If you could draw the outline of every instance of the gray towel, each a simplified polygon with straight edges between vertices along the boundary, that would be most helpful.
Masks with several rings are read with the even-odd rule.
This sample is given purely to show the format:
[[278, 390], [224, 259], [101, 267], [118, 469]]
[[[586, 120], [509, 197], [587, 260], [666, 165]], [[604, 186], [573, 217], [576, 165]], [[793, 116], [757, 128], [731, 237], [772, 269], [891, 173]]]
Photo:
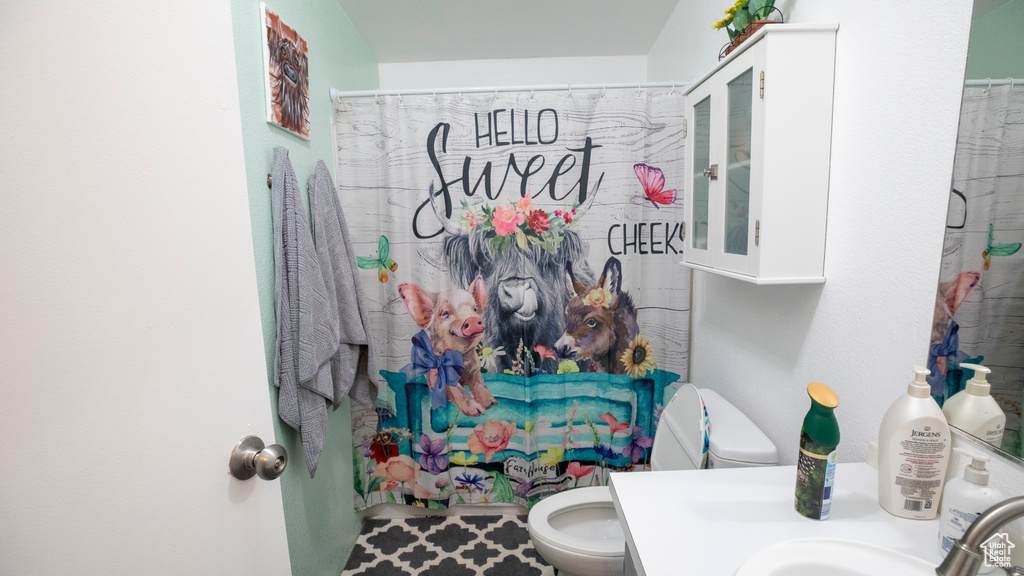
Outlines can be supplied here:
[[327, 420], [327, 405], [335, 400], [329, 360], [335, 355], [339, 340], [335, 322], [331, 321], [329, 299], [301, 199], [298, 184], [285, 148], [275, 147], [273, 158], [273, 179], [272, 202], [275, 242], [276, 294], [278, 333], [275, 366], [276, 384], [279, 388], [279, 416], [288, 424], [299, 431], [310, 477], [314, 476], [325, 439]]
[[347, 393], [353, 400], [367, 407], [371, 406], [376, 396], [376, 388], [370, 381], [367, 371], [368, 341], [361, 306], [360, 284], [355, 276], [356, 261], [343, 211], [327, 166], [323, 161], [319, 161], [307, 183], [314, 239], [335, 328], [339, 335], [338, 350], [331, 360], [334, 390], [334, 409], [338, 407]]

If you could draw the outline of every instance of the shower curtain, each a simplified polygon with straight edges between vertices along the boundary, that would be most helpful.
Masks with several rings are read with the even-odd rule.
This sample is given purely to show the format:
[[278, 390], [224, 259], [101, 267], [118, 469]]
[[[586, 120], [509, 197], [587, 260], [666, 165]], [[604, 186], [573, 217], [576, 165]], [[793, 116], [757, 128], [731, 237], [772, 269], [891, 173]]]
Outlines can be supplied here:
[[688, 370], [689, 272], [680, 266], [683, 228], [683, 96], [678, 90], [624, 90], [386, 96], [344, 99], [336, 104], [337, 184], [356, 250], [370, 340], [370, 375], [377, 375], [379, 394], [374, 407], [353, 407], [355, 502], [358, 509], [385, 502], [444, 508], [453, 504], [492, 502], [531, 505], [543, 497], [573, 487], [605, 484], [608, 472], [647, 468], [660, 410]]
[[[962, 362], [979, 362], [992, 369], [992, 394], [1006, 413], [1008, 429], [1019, 427], [1024, 377], [1024, 256], [1020, 251], [1024, 236], [1024, 86], [998, 86], [990, 88], [970, 87], [965, 89], [955, 157], [954, 172], [931, 342], [930, 360], [932, 393], [939, 403], [961, 390], [973, 372], [959, 369]], [[1019, 433], [1005, 435], [1004, 444], [1019, 454]]]

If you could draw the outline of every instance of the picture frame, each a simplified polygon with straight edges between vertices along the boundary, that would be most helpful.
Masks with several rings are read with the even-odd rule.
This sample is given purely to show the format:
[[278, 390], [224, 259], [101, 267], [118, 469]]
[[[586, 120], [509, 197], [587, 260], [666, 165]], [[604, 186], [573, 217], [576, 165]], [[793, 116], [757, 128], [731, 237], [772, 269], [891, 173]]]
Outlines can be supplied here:
[[260, 6], [267, 118], [267, 122], [306, 140], [310, 138], [309, 67], [307, 42], [275, 12], [262, 2]]

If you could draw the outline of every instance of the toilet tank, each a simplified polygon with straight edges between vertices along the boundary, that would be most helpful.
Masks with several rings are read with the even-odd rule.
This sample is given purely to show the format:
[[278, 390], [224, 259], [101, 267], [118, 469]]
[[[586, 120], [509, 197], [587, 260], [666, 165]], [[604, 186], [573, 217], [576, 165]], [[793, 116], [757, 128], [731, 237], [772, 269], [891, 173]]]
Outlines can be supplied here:
[[777, 448], [745, 415], [715, 392], [708, 389], [698, 389], [691, 384], [683, 384], [665, 407], [658, 424], [651, 456], [652, 470], [683, 470], [690, 469], [760, 466], [772, 465], [778, 462]]
[[711, 431], [707, 459], [707, 468], [723, 468], [765, 466], [778, 464], [778, 452], [772, 441], [744, 414], [715, 392], [709, 389], [698, 389], [708, 413]]

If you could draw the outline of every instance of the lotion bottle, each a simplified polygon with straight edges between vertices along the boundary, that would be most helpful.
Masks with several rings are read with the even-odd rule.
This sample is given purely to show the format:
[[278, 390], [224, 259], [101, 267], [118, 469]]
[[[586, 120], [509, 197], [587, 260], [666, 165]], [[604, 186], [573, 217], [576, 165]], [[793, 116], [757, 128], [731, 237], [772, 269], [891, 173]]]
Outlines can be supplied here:
[[883, 418], [879, 432], [878, 447], [878, 491], [879, 503], [887, 512], [902, 518], [926, 520], [936, 518], [952, 444], [950, 430], [942, 411], [930, 394], [930, 386], [926, 379], [930, 372], [926, 367], [914, 366], [915, 378], [909, 383], [907, 392], [892, 404]]
[[992, 371], [983, 365], [963, 363], [959, 367], [975, 371], [974, 377], [967, 382], [965, 389], [946, 400], [942, 409], [949, 424], [984, 441], [997, 447], [1001, 445], [1006, 419], [1005, 415], [994, 398], [990, 394], [990, 385], [987, 381], [987, 376]]
[[[972, 461], [965, 469], [963, 477], [954, 478], [947, 483], [943, 497], [938, 543], [942, 557], [947, 555], [955, 541], [961, 538], [972, 522], [983, 512], [993, 505], [1003, 500], [1004, 496], [997, 490], [989, 486], [989, 473], [986, 468], [986, 463], [990, 460], [989, 456], [976, 453], [957, 447], [956, 451]], [[983, 566], [978, 573], [986, 573], [992, 569]]]

